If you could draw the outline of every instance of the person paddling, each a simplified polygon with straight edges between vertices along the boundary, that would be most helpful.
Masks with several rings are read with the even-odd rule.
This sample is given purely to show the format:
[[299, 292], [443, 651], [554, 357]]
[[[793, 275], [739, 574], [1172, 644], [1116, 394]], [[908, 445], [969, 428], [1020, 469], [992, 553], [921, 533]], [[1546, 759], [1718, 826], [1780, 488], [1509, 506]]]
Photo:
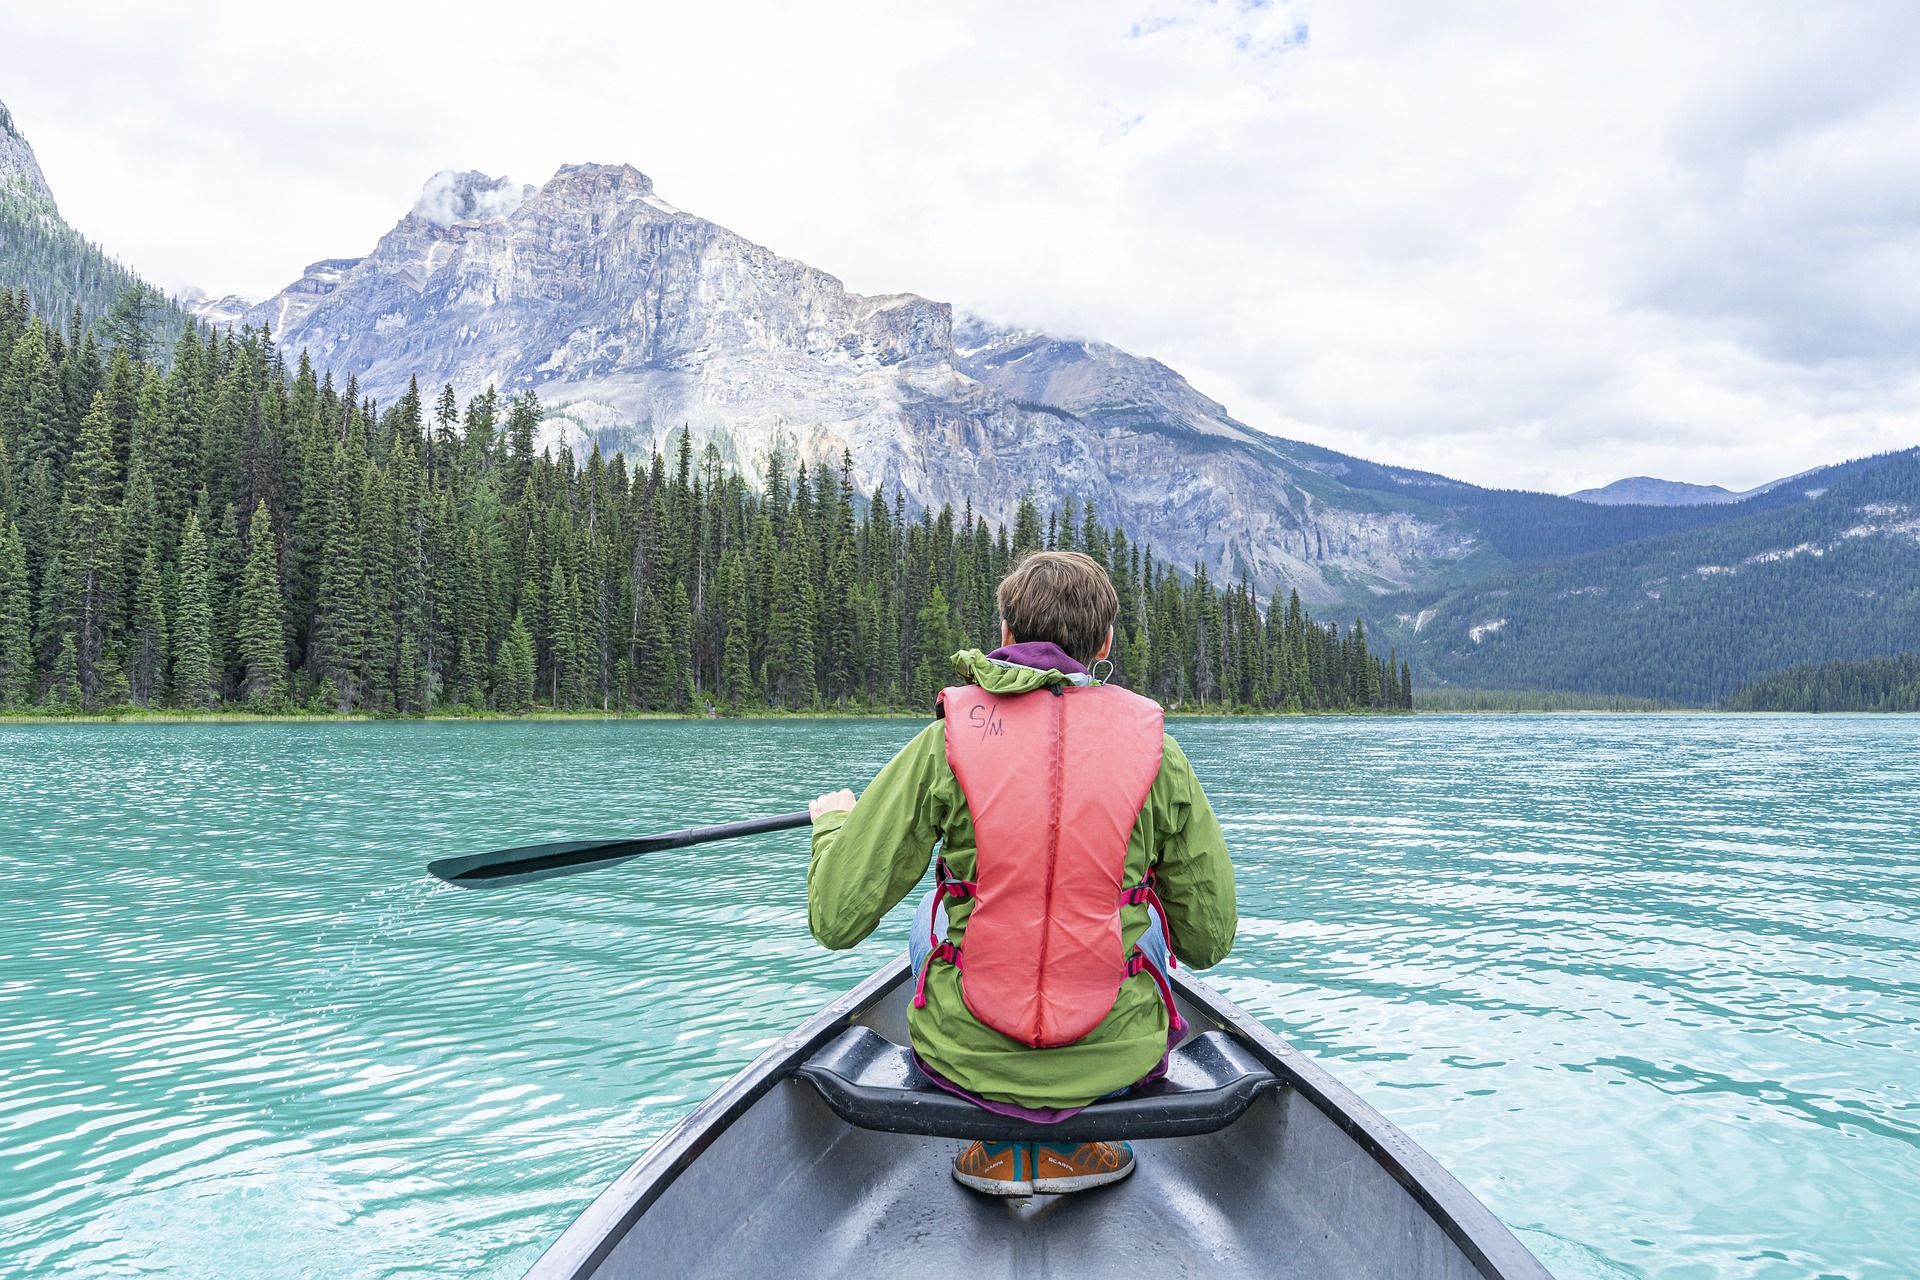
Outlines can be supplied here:
[[[1237, 924], [1233, 869], [1217, 819], [1187, 759], [1152, 701], [1092, 678], [1112, 647], [1118, 595], [1098, 561], [1075, 551], [1029, 554], [998, 586], [1002, 647], [953, 656], [963, 683], [940, 693], [936, 719], [886, 765], [858, 798], [846, 789], [816, 798], [808, 883], [809, 929], [830, 950], [864, 941], [924, 875], [937, 843], [936, 884], [919, 905], [908, 943], [917, 981], [907, 1024], [916, 1065], [937, 1085], [992, 1111], [1049, 1124], [1158, 1075], [1183, 1030], [1165, 974], [1177, 961], [1203, 970], [1227, 955]], [[955, 1158], [952, 1175], [966, 1187], [1000, 1197], [1072, 1192], [1118, 1181], [1133, 1172], [1136, 1157], [1128, 1143], [973, 1143]]]

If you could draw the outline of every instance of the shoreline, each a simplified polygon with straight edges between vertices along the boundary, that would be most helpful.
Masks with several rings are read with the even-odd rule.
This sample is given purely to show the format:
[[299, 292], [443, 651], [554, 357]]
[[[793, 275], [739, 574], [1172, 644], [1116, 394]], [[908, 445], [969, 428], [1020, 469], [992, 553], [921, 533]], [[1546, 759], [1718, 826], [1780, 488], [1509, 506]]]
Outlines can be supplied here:
[[[0, 713], [0, 725], [334, 724], [660, 722], [925, 720], [928, 716], [902, 709], [769, 711], [722, 715], [652, 711], [538, 711], [525, 714], [469, 713], [378, 714], [368, 713], [259, 713], [235, 710], [177, 711], [137, 710], [89, 713]], [[1745, 710], [1705, 707], [1666, 707], [1654, 709], [1584, 708], [1379, 710], [1365, 709], [1296, 711], [1168, 709], [1166, 719], [1185, 721], [1226, 720], [1290, 720], [1328, 718], [1389, 719], [1548, 716], [1661, 717], [1763, 717], [1774, 716], [1841, 717], [1920, 715], [1914, 712]]]
[[[703, 714], [650, 711], [607, 712], [573, 711], [528, 713], [524, 715], [484, 714], [253, 713], [244, 711], [51, 713], [47, 714], [0, 713], [0, 725], [287, 724], [524, 723], [605, 722], [743, 722], [904, 720], [923, 721], [931, 716], [902, 709], [864, 711], [775, 711], [709, 716]], [[1407, 718], [1416, 713], [1354, 709], [1293, 712], [1261, 711], [1167, 711], [1169, 720], [1356, 718]]]

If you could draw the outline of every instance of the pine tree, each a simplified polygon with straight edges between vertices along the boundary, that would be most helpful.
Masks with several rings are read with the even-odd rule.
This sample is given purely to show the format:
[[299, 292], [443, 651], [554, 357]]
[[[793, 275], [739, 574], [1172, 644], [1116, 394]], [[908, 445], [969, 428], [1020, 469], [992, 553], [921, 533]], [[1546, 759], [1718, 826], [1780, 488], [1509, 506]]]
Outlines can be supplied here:
[[672, 645], [667, 612], [650, 588], [643, 588], [639, 611], [638, 631], [640, 663], [637, 673], [641, 703], [647, 710], [665, 710], [675, 703]]
[[76, 645], [71, 632], [64, 632], [62, 636], [50, 671], [47, 689], [43, 703], [47, 708], [71, 715], [79, 713], [83, 708], [77, 664]]
[[248, 554], [239, 593], [237, 641], [244, 670], [241, 694], [253, 706], [268, 707], [285, 701], [286, 691], [285, 630], [275, 537], [265, 500], [257, 503], [250, 522]]
[[156, 549], [148, 544], [136, 574], [128, 642], [126, 668], [130, 700], [140, 706], [152, 706], [161, 703], [167, 662], [168, 640], [164, 603], [165, 590]]
[[551, 648], [551, 699], [554, 709], [572, 709], [580, 705], [582, 667], [584, 658], [577, 597], [573, 581], [562, 562], [555, 560], [551, 575], [548, 606], [548, 629]]
[[952, 656], [959, 646], [951, 618], [951, 609], [944, 591], [936, 585], [916, 615], [913, 673], [909, 696], [909, 705], [931, 711], [940, 690], [953, 680]]
[[30, 623], [31, 607], [24, 550], [18, 531], [4, 515], [0, 515], [0, 707], [22, 707], [32, 702], [35, 682], [35, 666]]
[[102, 704], [102, 683], [108, 679], [108, 652], [115, 641], [122, 607], [120, 598], [121, 560], [115, 500], [116, 476], [112, 419], [104, 394], [95, 394], [66, 481], [61, 521], [64, 534], [60, 618], [65, 634], [74, 641], [78, 690], [83, 708], [90, 710]]
[[484, 704], [486, 680], [486, 661], [489, 648], [490, 627], [495, 612], [491, 602], [486, 561], [477, 531], [469, 526], [459, 538], [460, 550], [457, 565], [457, 580], [452, 590], [443, 594], [454, 601], [453, 632], [457, 637], [458, 669], [457, 701], [466, 706], [478, 707]]
[[809, 562], [805, 525], [796, 515], [790, 522], [790, 540], [773, 579], [773, 611], [768, 624], [768, 650], [764, 665], [767, 692], [783, 709], [810, 709], [818, 698], [815, 668], [815, 599], [808, 572]]
[[494, 701], [496, 709], [512, 714], [525, 714], [531, 707], [534, 693], [535, 665], [533, 640], [523, 615], [516, 613], [498, 654], [494, 679]]
[[44, 327], [36, 320], [14, 347], [11, 357], [9, 377], [16, 403], [11, 445], [19, 467], [31, 467], [35, 462], [46, 461], [56, 473], [66, 465], [70, 440], [68, 408], [48, 346]]
[[751, 663], [746, 578], [739, 553], [729, 553], [722, 561], [720, 588], [721, 609], [727, 621], [719, 684], [719, 696], [729, 707], [737, 709], [753, 704], [757, 696]]
[[853, 605], [857, 581], [851, 536], [842, 536], [830, 555], [822, 604], [825, 614], [821, 623], [824, 651], [821, 657], [826, 676], [824, 686], [825, 697], [843, 708], [856, 689], [858, 681], [859, 655]]
[[314, 672], [328, 691], [328, 698], [337, 711], [350, 712], [362, 704], [365, 689], [369, 628], [365, 571], [359, 520], [359, 483], [343, 446], [334, 446], [325, 526], [321, 544], [321, 562], [310, 655]]
[[230, 502], [214, 510], [209, 493], [203, 488], [195, 505], [206, 534], [209, 591], [213, 622], [210, 638], [213, 673], [213, 692], [216, 700], [224, 699], [244, 673], [239, 665], [240, 657], [235, 641], [238, 630], [236, 610], [244, 563], [235, 511]]
[[1012, 555], [1016, 562], [1030, 552], [1041, 548], [1043, 536], [1038, 512], [1030, 492], [1022, 495], [1017, 507], [1012, 546]]
[[356, 503], [362, 570], [358, 600], [365, 620], [361, 705], [384, 710], [395, 706], [401, 675], [401, 600], [398, 587], [398, 531], [395, 526], [395, 513], [388, 471], [370, 462], [361, 472]]
[[[6, 430], [0, 428], [0, 521], [11, 522], [17, 514], [12, 463]], [[4, 413], [4, 408], [0, 408], [0, 413]]]
[[196, 512], [188, 511], [180, 542], [178, 599], [173, 624], [173, 697], [176, 706], [198, 709], [213, 704], [213, 614], [207, 544]]
[[665, 636], [668, 649], [666, 666], [670, 682], [665, 705], [671, 709], [686, 710], [691, 704], [692, 684], [690, 662], [691, 608], [685, 583], [676, 581], [665, 612]]

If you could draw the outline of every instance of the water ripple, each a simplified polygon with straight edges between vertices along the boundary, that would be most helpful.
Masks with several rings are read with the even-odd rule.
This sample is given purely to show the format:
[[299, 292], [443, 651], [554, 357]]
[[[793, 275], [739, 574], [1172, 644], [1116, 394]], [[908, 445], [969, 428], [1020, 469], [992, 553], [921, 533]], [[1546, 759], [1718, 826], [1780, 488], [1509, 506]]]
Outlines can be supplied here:
[[[0, 727], [0, 1274], [303, 1276], [516, 1275], [603, 1184], [730, 1073], [899, 945], [901, 919], [852, 954], [821, 953], [804, 936], [804, 841], [791, 835], [705, 848], [514, 891], [467, 894], [424, 879], [425, 860], [456, 851], [754, 815], [868, 776], [914, 726], [880, 723]], [[1910, 811], [1920, 787], [1919, 723], [1887, 718], [1450, 717], [1397, 721], [1184, 722], [1176, 727], [1213, 793], [1236, 853], [1244, 923], [1218, 983], [1355, 1086], [1465, 1180], [1563, 1276], [1895, 1277], [1920, 1273], [1920, 846]]]

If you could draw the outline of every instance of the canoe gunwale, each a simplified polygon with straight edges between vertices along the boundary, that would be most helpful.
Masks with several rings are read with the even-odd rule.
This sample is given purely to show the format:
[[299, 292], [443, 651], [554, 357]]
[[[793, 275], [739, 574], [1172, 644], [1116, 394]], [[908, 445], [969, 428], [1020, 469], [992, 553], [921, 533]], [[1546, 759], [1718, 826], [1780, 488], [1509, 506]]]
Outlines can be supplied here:
[[[527, 1273], [528, 1280], [571, 1280], [592, 1275], [642, 1215], [723, 1132], [877, 1000], [910, 976], [904, 953], [789, 1032], [697, 1106], [622, 1173], [557, 1237]], [[1179, 996], [1241, 1037], [1287, 1089], [1292, 1088], [1350, 1137], [1407, 1192], [1486, 1277], [1496, 1280], [1552, 1280], [1551, 1275], [1497, 1217], [1428, 1153], [1334, 1077], [1221, 994], [1177, 970], [1169, 975]]]
[[1184, 999], [1206, 1009], [1247, 1039], [1279, 1078], [1346, 1133], [1385, 1171], [1401, 1184], [1485, 1275], [1503, 1280], [1553, 1280], [1551, 1274], [1511, 1232], [1505, 1224], [1429, 1153], [1329, 1072], [1275, 1034], [1258, 1019], [1217, 991], [1176, 970], [1171, 976], [1177, 993]]

